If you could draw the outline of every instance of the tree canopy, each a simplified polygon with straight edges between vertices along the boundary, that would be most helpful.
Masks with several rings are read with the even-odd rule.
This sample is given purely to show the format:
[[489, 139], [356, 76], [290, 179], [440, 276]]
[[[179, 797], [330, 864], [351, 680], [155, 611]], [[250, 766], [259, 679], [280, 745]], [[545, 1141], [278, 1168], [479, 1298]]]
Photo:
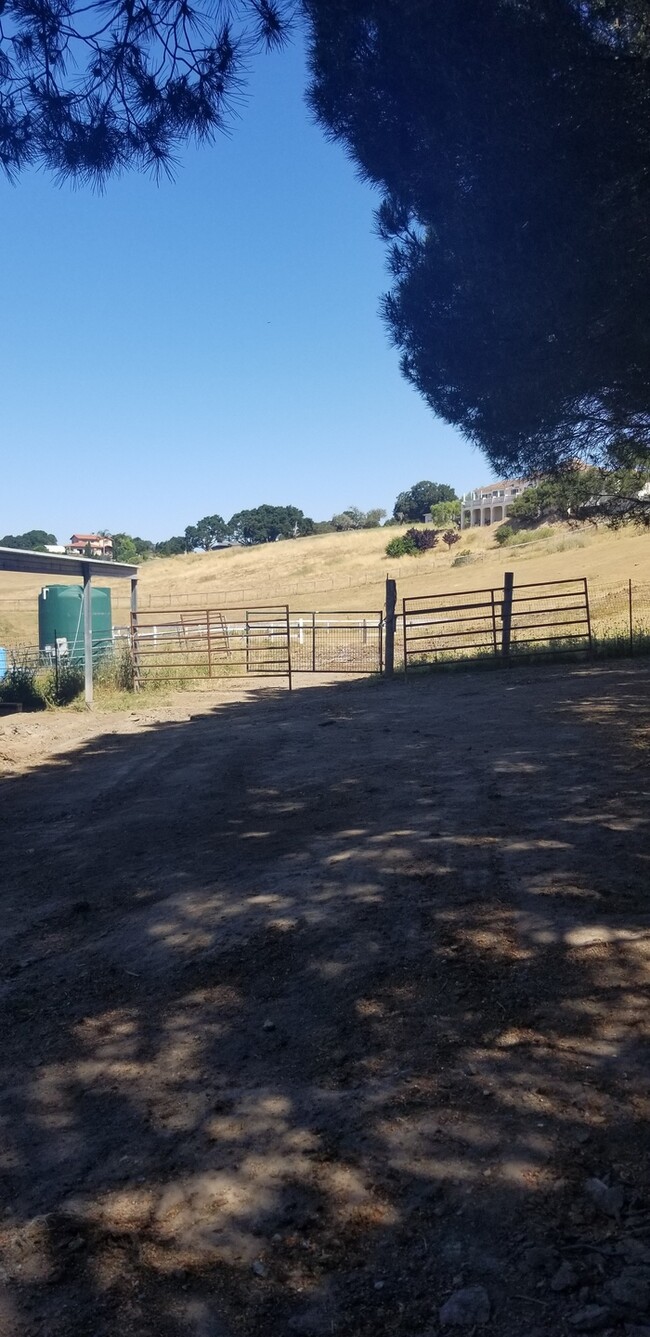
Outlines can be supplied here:
[[398, 494], [393, 511], [394, 518], [400, 520], [422, 521], [425, 514], [431, 513], [433, 508], [443, 503], [448, 503], [456, 501], [456, 492], [452, 487], [446, 484], [435, 483], [427, 480], [422, 480], [407, 490]]
[[614, 467], [650, 450], [650, 333], [648, 209], [649, 205], [650, 5], [646, 0], [487, 0], [415, 0], [407, 6], [386, 0], [304, 0], [311, 23], [312, 106], [329, 135], [343, 142], [365, 177], [382, 189], [377, 226], [388, 247], [393, 283], [383, 308], [405, 375], [435, 411], [483, 449], [496, 469], [508, 474], [556, 469], [583, 457]]
[[614, 528], [628, 520], [650, 528], [650, 497], [644, 492], [650, 478], [650, 470], [626, 469], [606, 472], [593, 466], [563, 471], [559, 475], [542, 478], [523, 492], [508, 508], [508, 525], [515, 529], [532, 527], [543, 521], [554, 520], [583, 521], [605, 521]]
[[355, 506], [350, 506], [343, 512], [333, 515], [330, 526], [333, 531], [345, 531], [376, 528], [386, 516], [386, 512], [381, 508], [373, 508], [365, 512]]
[[44, 551], [47, 545], [57, 545], [57, 539], [55, 535], [42, 530], [31, 530], [19, 535], [8, 534], [0, 539], [0, 546], [36, 551]]
[[227, 121], [229, 103], [252, 51], [284, 42], [296, 11], [306, 20], [311, 66], [310, 104], [329, 135], [343, 142], [362, 174], [382, 191], [377, 228], [387, 244], [392, 282], [383, 310], [406, 376], [434, 411], [483, 449], [498, 472], [533, 474], [571, 466], [579, 457], [609, 468], [633, 468], [650, 455], [650, 242], [646, 223], [650, 202], [650, 0], [309, 0], [215, 0], [196, 7], [184, 0], [0, 0], [0, 163], [10, 175], [38, 160], [61, 174], [101, 179], [127, 165], [156, 169], [169, 165], [179, 142], [212, 137]]
[[113, 549], [113, 560], [128, 563], [138, 563], [148, 559], [154, 553], [156, 546], [153, 541], [130, 535], [124, 532], [119, 532], [112, 535]]
[[185, 551], [191, 551], [197, 548], [208, 551], [221, 544], [229, 538], [230, 528], [219, 514], [215, 514], [199, 520], [195, 526], [188, 526], [185, 531]]
[[121, 167], [169, 168], [176, 146], [186, 139], [208, 140], [228, 124], [230, 101], [237, 93], [248, 58], [255, 49], [277, 46], [285, 40], [293, 6], [290, 0], [220, 0], [194, 4], [181, 0], [8, 0], [0, 4], [0, 165], [11, 176], [31, 162], [41, 162], [58, 173], [100, 181]]
[[231, 519], [228, 526], [228, 531], [232, 539], [236, 542], [248, 545], [298, 537], [313, 533], [315, 523], [299, 509], [292, 506], [277, 506], [264, 504], [255, 508], [238, 512]]

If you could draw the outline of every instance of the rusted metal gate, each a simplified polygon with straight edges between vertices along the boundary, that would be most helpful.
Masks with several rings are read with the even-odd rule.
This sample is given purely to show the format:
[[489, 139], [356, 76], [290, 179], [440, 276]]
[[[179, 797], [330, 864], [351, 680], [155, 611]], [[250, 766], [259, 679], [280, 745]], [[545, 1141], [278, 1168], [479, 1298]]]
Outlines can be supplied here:
[[[530, 653], [545, 654], [559, 648], [563, 653], [583, 652], [592, 650], [592, 638], [588, 583], [587, 578], [582, 577], [572, 580], [518, 584], [511, 587], [511, 610], [509, 646], [505, 646], [505, 654]], [[503, 607], [507, 612], [507, 601]], [[509, 591], [506, 584], [505, 595]]]
[[489, 659], [503, 661], [552, 653], [588, 653], [593, 649], [587, 578], [515, 585], [512, 573], [506, 573], [503, 586], [404, 598], [402, 602], [402, 644], [404, 673], [422, 670], [435, 664]]
[[402, 602], [402, 619], [403, 665], [405, 673], [443, 660], [475, 658], [486, 655], [498, 656], [501, 639], [501, 607], [504, 590], [493, 588], [480, 589], [404, 598]]
[[130, 631], [136, 685], [213, 686], [230, 678], [249, 676], [260, 678], [285, 678], [290, 689], [292, 682], [291, 646], [288, 605], [266, 607], [232, 607], [178, 610], [154, 608], [132, 613]]
[[381, 673], [383, 668], [384, 616], [382, 611], [348, 610], [341, 612], [329, 610], [323, 612], [291, 610], [290, 617], [292, 667], [294, 672], [341, 673]]

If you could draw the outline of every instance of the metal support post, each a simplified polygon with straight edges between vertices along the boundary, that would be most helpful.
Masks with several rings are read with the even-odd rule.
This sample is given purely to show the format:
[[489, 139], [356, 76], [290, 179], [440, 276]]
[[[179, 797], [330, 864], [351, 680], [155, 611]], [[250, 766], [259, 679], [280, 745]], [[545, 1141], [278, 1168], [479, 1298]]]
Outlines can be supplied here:
[[84, 634], [84, 663], [85, 701], [88, 706], [92, 706], [93, 702], [92, 610], [92, 585], [91, 568], [87, 565], [83, 566], [83, 612]]
[[510, 654], [513, 601], [514, 572], [504, 572], [504, 595], [502, 609], [502, 656], [504, 660], [508, 660]]
[[384, 673], [387, 678], [393, 677], [394, 671], [394, 658], [396, 618], [397, 589], [395, 579], [386, 578], [386, 613], [385, 662]]

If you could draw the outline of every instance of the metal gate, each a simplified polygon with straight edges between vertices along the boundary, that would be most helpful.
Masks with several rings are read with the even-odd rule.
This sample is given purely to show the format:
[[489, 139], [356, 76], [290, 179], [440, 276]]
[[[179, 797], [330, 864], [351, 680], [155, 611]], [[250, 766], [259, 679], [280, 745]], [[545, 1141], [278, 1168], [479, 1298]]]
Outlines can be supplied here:
[[591, 652], [592, 645], [588, 584], [586, 578], [515, 585], [512, 573], [506, 573], [503, 586], [405, 598], [402, 602], [402, 632], [403, 666], [405, 674], [442, 663], [479, 660], [514, 661], [523, 657]]
[[249, 676], [259, 678], [286, 678], [290, 689], [292, 671], [288, 605], [267, 607], [189, 609], [177, 610], [155, 608], [131, 613], [131, 641], [136, 685], [203, 686], [227, 683], [228, 679]]

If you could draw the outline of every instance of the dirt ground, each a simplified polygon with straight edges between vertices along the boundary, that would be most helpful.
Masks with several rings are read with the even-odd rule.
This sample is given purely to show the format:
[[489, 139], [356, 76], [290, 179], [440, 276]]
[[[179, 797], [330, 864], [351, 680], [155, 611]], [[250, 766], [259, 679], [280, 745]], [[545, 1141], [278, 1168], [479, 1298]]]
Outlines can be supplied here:
[[641, 662], [602, 667], [457, 674], [403, 684], [344, 682], [226, 698], [185, 697], [165, 709], [111, 715], [66, 713], [0, 719], [2, 1010], [0, 1136], [0, 1332], [3, 1337], [432, 1337], [446, 1331], [524, 1337], [594, 1331], [631, 1337], [650, 1332], [650, 1071], [648, 1067], [650, 665]]

